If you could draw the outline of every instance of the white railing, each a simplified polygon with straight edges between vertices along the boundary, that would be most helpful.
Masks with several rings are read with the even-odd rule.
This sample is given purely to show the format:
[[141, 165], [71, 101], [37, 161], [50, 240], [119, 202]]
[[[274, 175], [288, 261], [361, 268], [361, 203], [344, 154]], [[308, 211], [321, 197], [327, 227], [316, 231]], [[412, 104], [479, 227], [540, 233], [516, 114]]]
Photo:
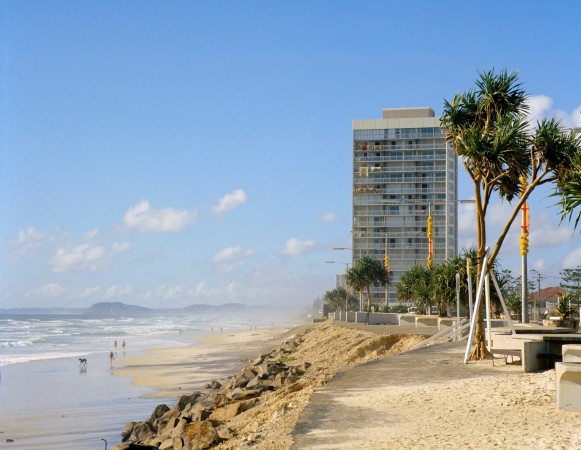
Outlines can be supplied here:
[[466, 319], [462, 319], [452, 326], [444, 329], [432, 336], [414, 346], [411, 350], [415, 350], [432, 344], [438, 341], [457, 341], [468, 338], [468, 335], [464, 336], [464, 331], [469, 328], [470, 324]]

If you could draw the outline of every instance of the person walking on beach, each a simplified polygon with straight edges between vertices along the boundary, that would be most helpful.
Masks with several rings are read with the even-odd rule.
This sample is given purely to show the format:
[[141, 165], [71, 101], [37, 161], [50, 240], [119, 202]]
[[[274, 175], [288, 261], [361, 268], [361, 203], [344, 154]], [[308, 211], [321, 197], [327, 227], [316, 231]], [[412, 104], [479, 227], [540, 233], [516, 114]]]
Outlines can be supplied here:
[[114, 353], [112, 350], [109, 355], [110, 361], [112, 365], [112, 362], [114, 358]]
[[114, 349], [117, 350], [117, 340], [115, 340], [114, 343]]
[[122, 349], [125, 350], [126, 346], [126, 342], [124, 339], [122, 342]]

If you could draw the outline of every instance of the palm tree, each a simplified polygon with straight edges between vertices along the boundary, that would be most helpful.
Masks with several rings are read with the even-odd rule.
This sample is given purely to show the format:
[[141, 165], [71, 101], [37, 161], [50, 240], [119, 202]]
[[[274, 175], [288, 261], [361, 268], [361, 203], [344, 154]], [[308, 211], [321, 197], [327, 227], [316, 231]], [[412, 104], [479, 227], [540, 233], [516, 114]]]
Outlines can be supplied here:
[[409, 270], [403, 273], [397, 286], [398, 299], [401, 301], [413, 302], [421, 311], [426, 312], [433, 302], [433, 294], [431, 274], [431, 270], [424, 266], [416, 265]]
[[358, 292], [360, 299], [365, 288], [365, 283], [366, 281], [362, 273], [360, 273], [360, 268], [358, 265], [354, 265], [354, 266], [348, 269], [345, 276], [347, 285], [352, 287], [356, 291]]
[[371, 300], [370, 285], [378, 283], [385, 287], [390, 284], [390, 275], [381, 262], [372, 258], [365, 256], [355, 262], [352, 268], [349, 269], [346, 274], [346, 282], [361, 294], [363, 290], [366, 290], [367, 296], [367, 312], [365, 324], [368, 324], [369, 315], [371, 308]]
[[[510, 202], [516, 199], [510, 216], [492, 248], [485, 270], [489, 271], [514, 220], [534, 189], [544, 183], [555, 183], [557, 187], [566, 188], [575, 166], [572, 156], [580, 151], [581, 143], [574, 133], [565, 133], [556, 120], [543, 120], [532, 130], [527, 118], [527, 95], [519, 83], [517, 74], [504, 71], [495, 74], [493, 70], [479, 74], [475, 89], [455, 95], [451, 102], [445, 101], [441, 122], [447, 141], [451, 143], [473, 183], [476, 211], [478, 277], [480, 276], [487, 245], [486, 214], [493, 193]], [[470, 359], [483, 359], [491, 356], [485, 345], [482, 309], [482, 305], [476, 313], [477, 322], [474, 343]], [[527, 185], [520, 185], [521, 176], [529, 180]]]
[[581, 152], [577, 151], [572, 157], [572, 159], [575, 169], [570, 172], [560, 187], [556, 190], [556, 194], [561, 196], [560, 204], [562, 211], [562, 218], [568, 218], [570, 222], [575, 216], [575, 211], [577, 210], [574, 226], [576, 228], [580, 221], [581, 217]]
[[323, 299], [327, 305], [331, 308], [332, 311], [345, 310], [350, 308], [348, 307], [353, 307], [357, 302], [356, 297], [351, 293], [347, 294], [346, 290], [342, 287], [338, 287], [334, 289], [325, 292]]
[[432, 280], [433, 294], [434, 302], [438, 309], [440, 317], [446, 317], [448, 306], [456, 301], [456, 269], [454, 265], [446, 262], [447, 263], [440, 264], [433, 268], [431, 276]]

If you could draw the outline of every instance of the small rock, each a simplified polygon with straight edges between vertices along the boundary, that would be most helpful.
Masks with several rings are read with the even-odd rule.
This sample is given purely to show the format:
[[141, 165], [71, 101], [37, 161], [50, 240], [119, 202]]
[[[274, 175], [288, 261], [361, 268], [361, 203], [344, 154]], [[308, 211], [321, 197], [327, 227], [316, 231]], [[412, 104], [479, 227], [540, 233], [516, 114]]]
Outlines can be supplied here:
[[215, 420], [223, 422], [231, 419], [239, 414], [241, 405], [237, 402], [238, 403], [233, 403], [217, 409], [212, 412], [209, 417], [210, 420]]

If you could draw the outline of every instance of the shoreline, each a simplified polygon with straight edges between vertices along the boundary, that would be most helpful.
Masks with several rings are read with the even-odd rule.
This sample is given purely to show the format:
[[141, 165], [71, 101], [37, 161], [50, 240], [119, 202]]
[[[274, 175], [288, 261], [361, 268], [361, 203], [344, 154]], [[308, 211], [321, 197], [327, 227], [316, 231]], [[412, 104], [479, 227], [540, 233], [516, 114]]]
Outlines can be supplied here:
[[[272, 328], [253, 330], [235, 328], [213, 333], [208, 329], [192, 328], [154, 338], [152, 347], [146, 347], [151, 342], [129, 339], [125, 350], [118, 347], [112, 362], [109, 358], [110, 349], [82, 352], [88, 360], [87, 370], [81, 371], [77, 355], [33, 360], [20, 363], [9, 364], [1, 366], [0, 391], [0, 449], [58, 448], [62, 450], [92, 450], [103, 446], [105, 438], [109, 448], [120, 443], [122, 430], [129, 420], [145, 420], [160, 403], [174, 404], [179, 396], [190, 389], [190, 385], [184, 383], [181, 389], [169, 390], [164, 388], [167, 384], [167, 378], [181, 366], [166, 360], [156, 376], [135, 383], [129, 376], [121, 376], [116, 372], [123, 369], [119, 363], [125, 359], [138, 359], [151, 353], [159, 364], [161, 360], [157, 355], [175, 351], [186, 358], [180, 369], [185, 370], [196, 359], [188, 353], [188, 348], [202, 347], [198, 344], [206, 342], [206, 336], [218, 335], [208, 342], [208, 354], [226, 346], [213, 348], [212, 342], [219, 344], [233, 334], [263, 334]], [[225, 373], [212, 369], [220, 366], [223, 360], [229, 364], [227, 375], [233, 375], [243, 363], [236, 356], [237, 347], [233, 345], [229, 348], [230, 354], [199, 362], [201, 373], [208, 369], [209, 376]], [[253, 358], [261, 344], [257, 342], [254, 347], [249, 347], [248, 356]], [[292, 325], [280, 325], [273, 334], [279, 334]], [[156, 383], [162, 383], [161, 389], [156, 389]], [[192, 390], [197, 383], [191, 382]], [[142, 367], [146, 373], [149, 367]], [[187, 378], [193, 373], [191, 369]]]
[[215, 331], [200, 335], [191, 343], [178, 347], [157, 348], [145, 349], [138, 354], [121, 357], [115, 360], [114, 375], [120, 377], [129, 377], [133, 385], [153, 390], [142, 397], [147, 398], [175, 398], [176, 402], [179, 396], [201, 389], [203, 385], [213, 380], [225, 379], [233, 375], [264, 350], [273, 345], [290, 330], [303, 325], [282, 325], [268, 328], [260, 328], [242, 331], [236, 330], [219, 332]]
[[103, 447], [101, 439], [106, 439], [110, 444], [120, 442], [120, 429], [125, 423], [128, 415], [146, 418], [159, 401], [147, 398], [150, 388], [132, 385], [130, 381], [112, 375], [107, 352], [91, 353], [86, 371], [81, 373], [78, 358], [72, 357], [38, 360], [3, 366], [0, 388], [0, 449], [58, 448], [64, 450], [90, 450]]

